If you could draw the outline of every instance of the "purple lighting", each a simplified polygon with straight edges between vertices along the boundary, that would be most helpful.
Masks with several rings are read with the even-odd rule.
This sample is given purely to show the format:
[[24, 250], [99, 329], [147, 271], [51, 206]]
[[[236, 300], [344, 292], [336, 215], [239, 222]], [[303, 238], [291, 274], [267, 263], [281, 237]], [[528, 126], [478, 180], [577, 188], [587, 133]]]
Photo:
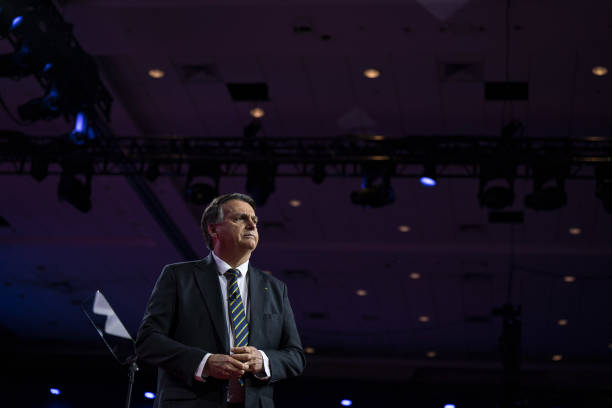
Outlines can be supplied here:
[[155, 394], [152, 392], [145, 392], [144, 394], [145, 398], [149, 399], [153, 399], [155, 398]]
[[55, 388], [50, 388], [50, 390], [49, 390], [52, 395], [60, 395], [61, 393], [61, 391], [59, 389]]

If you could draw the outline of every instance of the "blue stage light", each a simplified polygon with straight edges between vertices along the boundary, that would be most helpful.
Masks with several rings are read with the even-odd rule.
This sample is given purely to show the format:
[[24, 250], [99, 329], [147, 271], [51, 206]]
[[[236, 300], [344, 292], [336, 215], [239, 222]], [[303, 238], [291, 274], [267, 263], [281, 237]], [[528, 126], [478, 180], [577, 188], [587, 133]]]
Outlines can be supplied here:
[[347, 399], [342, 399], [344, 400], [341, 400], [340, 404], [343, 406], [350, 406], [352, 405], [352, 401]]
[[86, 128], [87, 121], [86, 117], [84, 113], [80, 112], [79, 114], [78, 112], [75, 122], [75, 126], [73, 132], [83, 133]]
[[446, 404], [445, 403], [444, 408], [456, 408], [454, 404]]
[[153, 399], [155, 398], [155, 394], [152, 392], [145, 392], [144, 394], [145, 398], [149, 399]]
[[47, 72], [54, 66], [50, 63], [48, 63], [44, 66], [43, 71], [43, 72]]
[[22, 22], [23, 21], [23, 17], [21, 16], [17, 16], [12, 20], [11, 29], [12, 30], [13, 30], [19, 26]]
[[428, 187], [432, 187], [436, 185], [436, 180], [430, 177], [424, 176], [420, 178], [421, 185], [422, 184]]
[[92, 140], [96, 137], [94, 130], [88, 126], [88, 122], [86, 114], [82, 112], [79, 112], [76, 117], [75, 122], [75, 126], [70, 134], [70, 138], [75, 144], [79, 145], [83, 145], [88, 139]]
[[49, 390], [52, 395], [60, 395], [61, 393], [61, 391], [59, 389], [55, 388], [50, 388], [50, 390]]

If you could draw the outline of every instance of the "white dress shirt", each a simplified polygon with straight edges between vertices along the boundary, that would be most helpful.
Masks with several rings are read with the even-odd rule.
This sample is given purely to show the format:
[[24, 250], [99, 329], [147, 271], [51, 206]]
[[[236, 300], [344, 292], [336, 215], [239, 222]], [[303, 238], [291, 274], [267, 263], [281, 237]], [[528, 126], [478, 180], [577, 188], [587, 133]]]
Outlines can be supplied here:
[[[224, 275], [230, 269], [236, 269], [240, 272], [237, 281], [242, 301], [246, 309], [247, 320], [250, 320], [250, 304], [248, 294], [248, 268], [249, 260], [235, 268], [233, 268], [219, 257], [213, 252], [211, 252], [217, 267], [225, 314], [225, 320], [230, 344], [230, 348], [234, 347], [234, 337], [229, 316], [227, 292], [227, 279]], [[238, 380], [229, 380], [228, 393], [228, 402], [244, 402], [244, 389]], [[201, 362], [195, 374], [195, 379], [199, 381], [203, 382], [208, 375], [205, 370], [205, 366], [208, 359], [212, 354], [208, 352]], [[261, 380], [267, 380], [270, 376], [269, 360], [267, 356], [263, 351], [259, 350], [263, 359], [264, 373], [254, 375]]]

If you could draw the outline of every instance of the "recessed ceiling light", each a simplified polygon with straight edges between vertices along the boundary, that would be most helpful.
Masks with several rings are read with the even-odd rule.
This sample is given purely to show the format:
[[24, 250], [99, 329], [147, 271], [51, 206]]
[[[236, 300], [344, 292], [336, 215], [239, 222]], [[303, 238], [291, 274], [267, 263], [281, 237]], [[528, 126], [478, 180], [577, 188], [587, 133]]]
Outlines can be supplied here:
[[420, 279], [421, 277], [421, 275], [419, 273], [413, 272], [411, 273], [410, 273], [409, 277], [412, 279], [417, 280], [415, 279]]
[[430, 317], [426, 315], [423, 315], [418, 317], [419, 322], [425, 323], [430, 321]]
[[557, 320], [559, 321], [557, 322], [559, 326], [566, 326], [568, 324], [568, 320], [566, 319], [559, 319], [561, 320]]
[[370, 79], [374, 79], [379, 77], [381, 73], [378, 69], [373, 68], [369, 68], [364, 70], [363, 73], [364, 76]]
[[563, 281], [567, 283], [571, 283], [575, 282], [576, 279], [575, 276], [569, 275], [567, 275], [563, 277]]
[[401, 225], [397, 227], [400, 232], [409, 232], [411, 229], [411, 227], [407, 225]]
[[552, 356], [552, 360], [555, 361], [561, 361], [563, 358], [563, 356], [559, 354], [556, 354]]
[[262, 108], [258, 107], [255, 107], [250, 110], [250, 115], [254, 118], [260, 118], [264, 116], [265, 114], [264, 110]]
[[150, 69], [148, 72], [148, 74], [151, 78], [158, 79], [162, 78], [165, 76], [165, 72], [163, 70], [159, 69]]
[[592, 73], [596, 76], [600, 76], [598, 77], [605, 76], [608, 72], [608, 71], [607, 67], [603, 66], [595, 66], [594, 68], [593, 66]]
[[426, 354], [427, 357], [430, 358], [435, 358], [437, 355], [438, 354], [434, 351], [428, 351]]
[[314, 354], [315, 352], [315, 348], [313, 347], [305, 347], [304, 350], [305, 353], [310, 354]]
[[364, 289], [358, 289], [356, 292], [357, 295], [360, 296], [365, 296], [367, 295], [367, 291]]
[[289, 201], [289, 205], [293, 207], [299, 207], [301, 205], [301, 201], [294, 199]]
[[577, 235], [581, 234], [582, 231], [581, 228], [577, 227], [572, 227], [568, 229], [569, 233], [569, 234], [573, 235]]

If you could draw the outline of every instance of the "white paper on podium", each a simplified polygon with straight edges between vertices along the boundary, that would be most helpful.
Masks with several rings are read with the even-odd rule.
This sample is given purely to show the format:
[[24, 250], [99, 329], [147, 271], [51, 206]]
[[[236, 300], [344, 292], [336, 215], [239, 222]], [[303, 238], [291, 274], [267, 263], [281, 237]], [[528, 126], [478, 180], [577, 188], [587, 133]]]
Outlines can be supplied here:
[[93, 304], [93, 313], [100, 315], [106, 316], [105, 328], [104, 329], [105, 333], [130, 340], [132, 339], [130, 335], [114, 312], [112, 308], [104, 296], [98, 291], [96, 291], [95, 298]]

